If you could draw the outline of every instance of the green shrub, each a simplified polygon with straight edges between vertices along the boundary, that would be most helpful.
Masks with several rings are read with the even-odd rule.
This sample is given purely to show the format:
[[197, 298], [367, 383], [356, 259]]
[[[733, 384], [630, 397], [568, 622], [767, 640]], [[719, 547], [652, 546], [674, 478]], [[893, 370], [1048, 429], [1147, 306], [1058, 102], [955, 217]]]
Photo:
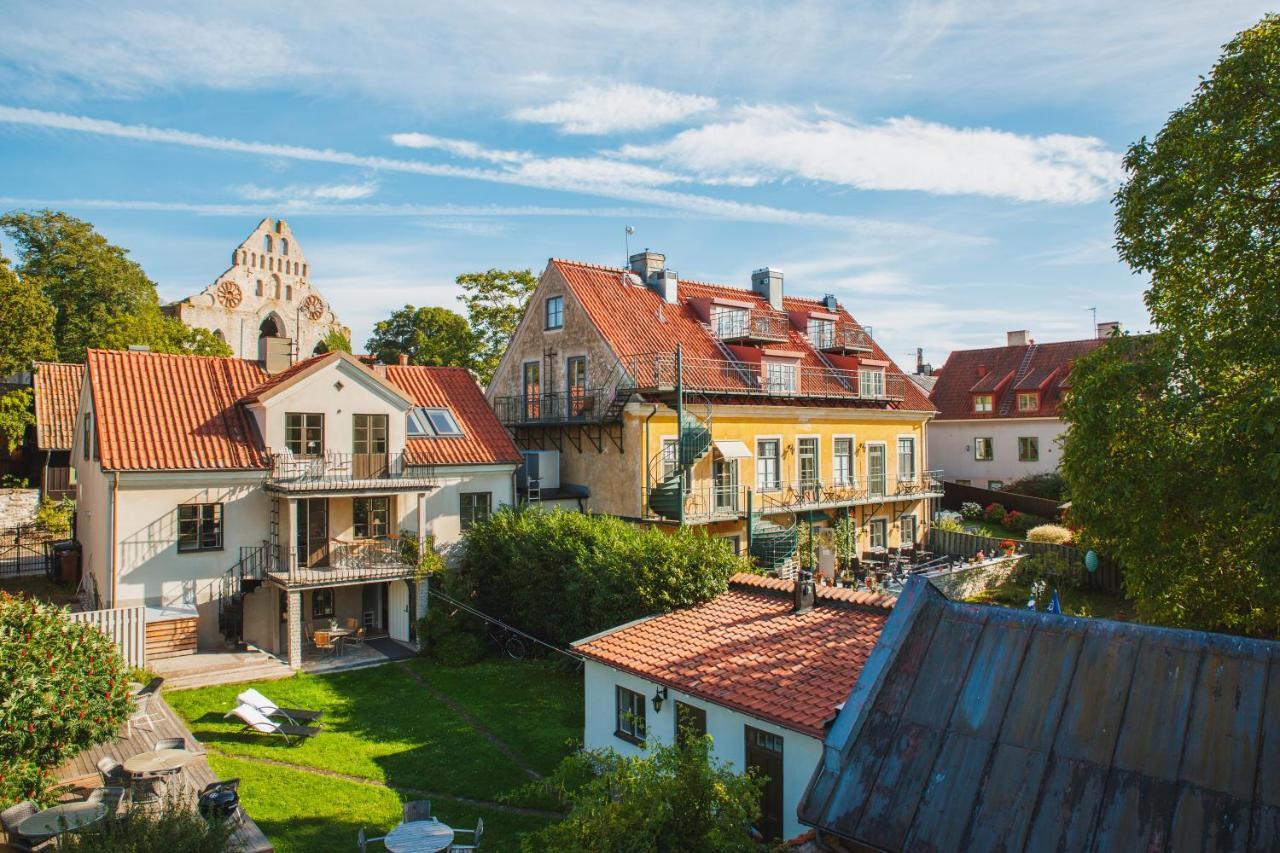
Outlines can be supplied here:
[[1046, 553], [1024, 557], [1019, 563], [1014, 576], [1018, 582], [1029, 585], [1039, 580], [1045, 580], [1049, 595], [1053, 589], [1076, 589], [1081, 585], [1082, 577], [1078, 567], [1074, 567], [1062, 556], [1050, 553]]
[[484, 612], [545, 641], [560, 645], [637, 618], [701, 603], [724, 591], [732, 573], [751, 570], [748, 562], [732, 552], [728, 542], [685, 527], [668, 532], [652, 527], [641, 527], [614, 517], [532, 507], [516, 510], [506, 507], [471, 527], [461, 544], [457, 572], [458, 598]]
[[1004, 523], [1007, 527], [1025, 534], [1030, 530], [1036, 527], [1052, 523], [1050, 520], [1033, 514], [1011, 511], [1006, 515]]
[[963, 502], [960, 509], [960, 514], [965, 520], [974, 521], [979, 520], [983, 515], [983, 510], [980, 504], [970, 501], [968, 502]]
[[1054, 472], [1047, 472], [1022, 477], [1004, 486], [1003, 491], [1061, 502], [1068, 500], [1065, 481], [1061, 474]]
[[950, 532], [964, 532], [964, 524], [960, 520], [950, 516], [946, 516], [937, 520], [934, 525], [939, 530]]
[[983, 512], [983, 519], [987, 522], [993, 524], [1003, 524], [1007, 513], [1006, 509], [999, 503], [991, 503]]
[[70, 535], [72, 516], [75, 510], [75, 503], [73, 499], [67, 497], [57, 502], [46, 496], [41, 500], [34, 519], [37, 527], [57, 537], [66, 537]]
[[175, 794], [165, 798], [158, 812], [140, 806], [134, 807], [100, 821], [76, 832], [68, 832], [58, 837], [59, 850], [75, 853], [230, 853], [244, 849], [231, 838], [235, 827], [227, 820], [207, 820], [192, 810]]
[[0, 593], [0, 684], [4, 684], [0, 702], [0, 802], [9, 803], [27, 798], [46, 800], [50, 796], [51, 771], [85, 748], [108, 741], [117, 734], [132, 709], [126, 666], [113, 643], [93, 626], [71, 621], [62, 609], [34, 599]]
[[444, 666], [467, 666], [475, 663], [487, 656], [488, 648], [483, 639], [476, 634], [458, 630], [448, 633], [431, 643], [431, 656], [434, 661]]
[[1072, 542], [1073, 532], [1068, 528], [1054, 524], [1042, 524], [1027, 531], [1027, 541], [1063, 545]]

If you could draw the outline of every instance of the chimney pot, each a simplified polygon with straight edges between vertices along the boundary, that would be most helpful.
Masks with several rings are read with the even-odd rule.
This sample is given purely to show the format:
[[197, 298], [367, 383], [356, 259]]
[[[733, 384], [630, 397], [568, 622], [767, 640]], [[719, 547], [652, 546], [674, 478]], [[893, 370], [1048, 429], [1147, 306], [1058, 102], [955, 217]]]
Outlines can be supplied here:
[[1096, 332], [1097, 338], [1105, 338], [1109, 337], [1113, 334], [1119, 334], [1121, 327], [1120, 321], [1106, 321], [1097, 323]]
[[767, 267], [754, 271], [751, 278], [753, 291], [766, 298], [775, 310], [783, 310], [783, 271]]
[[838, 302], [834, 294], [825, 294], [822, 301], [826, 309], [831, 312], [834, 312], [838, 310]]
[[984, 364], [978, 364], [978, 377], [982, 378], [986, 376], [988, 372], [988, 367]]
[[647, 283], [651, 276], [665, 268], [665, 255], [661, 253], [650, 251], [647, 247], [644, 251], [631, 255], [629, 259], [629, 269]]
[[800, 614], [811, 611], [814, 605], [816, 594], [814, 581], [811, 573], [802, 569], [798, 571], [793, 593], [793, 613]]
[[409, 363], [409, 358], [408, 354], [404, 353], [398, 353], [398, 366], [407, 366]]
[[1029, 330], [1016, 330], [1007, 332], [1007, 346], [1013, 347], [1018, 346], [1024, 346], [1028, 345]]

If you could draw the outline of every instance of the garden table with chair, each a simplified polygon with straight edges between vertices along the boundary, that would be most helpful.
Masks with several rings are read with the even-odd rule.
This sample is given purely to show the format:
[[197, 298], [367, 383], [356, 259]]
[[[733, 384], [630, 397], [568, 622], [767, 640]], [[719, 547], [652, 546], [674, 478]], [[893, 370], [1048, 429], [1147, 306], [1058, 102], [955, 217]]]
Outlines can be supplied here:
[[103, 819], [109, 810], [104, 802], [86, 800], [60, 804], [36, 813], [22, 821], [18, 827], [18, 834], [29, 839], [40, 839], [56, 836], [64, 832], [77, 830]]
[[183, 748], [160, 748], [135, 755], [125, 761], [122, 766], [129, 776], [134, 789], [142, 788], [140, 801], [157, 800], [162, 792], [157, 787], [163, 789], [169, 777], [178, 774], [187, 763], [194, 758], [195, 754]]
[[405, 822], [400, 824], [388, 833], [383, 840], [384, 847], [393, 853], [437, 853], [448, 849], [453, 843], [455, 834], [453, 829], [437, 819], [433, 819]]

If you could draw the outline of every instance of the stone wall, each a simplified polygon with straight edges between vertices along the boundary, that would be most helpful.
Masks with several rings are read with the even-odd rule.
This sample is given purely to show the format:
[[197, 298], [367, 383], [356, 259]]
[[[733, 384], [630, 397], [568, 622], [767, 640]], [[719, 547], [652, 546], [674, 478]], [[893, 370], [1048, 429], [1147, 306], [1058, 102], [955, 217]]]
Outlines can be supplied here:
[[6, 489], [0, 491], [0, 530], [29, 524], [35, 521], [36, 511], [39, 504], [39, 491], [35, 489]]
[[929, 581], [950, 599], [961, 601], [969, 599], [1008, 580], [1024, 555], [1016, 555], [1012, 557], [1003, 557], [965, 566], [954, 571], [942, 571], [928, 575]]

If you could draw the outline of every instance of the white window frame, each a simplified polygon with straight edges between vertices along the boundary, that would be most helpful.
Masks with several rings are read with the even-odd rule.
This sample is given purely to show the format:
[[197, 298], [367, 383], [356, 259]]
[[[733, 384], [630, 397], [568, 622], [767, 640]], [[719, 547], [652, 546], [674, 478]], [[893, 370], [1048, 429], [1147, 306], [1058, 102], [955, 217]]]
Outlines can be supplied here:
[[[753, 467], [754, 469], [756, 488], [758, 492], [774, 492], [780, 490], [782, 482], [782, 466], [783, 448], [781, 436], [766, 435], [756, 437], [755, 458]], [[762, 459], [768, 458], [760, 453], [760, 443], [767, 441], [776, 442], [777, 454], [771, 458], [775, 459], [773, 484], [767, 487], [762, 483], [760, 466]]]
[[[857, 448], [856, 435], [850, 434], [837, 434], [832, 436], [832, 482], [834, 486], [841, 486], [848, 487], [855, 486], [858, 480], [856, 468], [857, 460]], [[849, 443], [849, 450], [847, 476], [842, 479], [838, 471], [836, 464], [837, 457], [835, 448], [837, 443], [846, 439]]]
[[[799, 389], [799, 360], [765, 359], [761, 363], [762, 378], [767, 391], [778, 393], [797, 393]], [[780, 377], [782, 381], [778, 381], [775, 377], [775, 370]]]
[[[973, 440], [973, 455], [974, 461], [994, 461], [994, 438], [990, 436], [976, 436]], [[988, 455], [984, 457], [978, 455], [978, 449], [980, 440], [987, 442], [987, 447], [989, 451]]]
[[883, 441], [871, 441], [864, 444], [866, 449], [864, 466], [865, 468], [865, 480], [869, 494], [873, 484], [870, 468], [870, 460], [873, 454], [869, 451], [873, 447], [880, 447], [883, 451], [884, 466], [883, 479], [883, 495], [889, 494], [887, 442]]
[[819, 349], [829, 347], [834, 344], [836, 328], [836, 321], [828, 318], [821, 318], [809, 316], [807, 324], [806, 332], [812, 344]]
[[[895, 435], [895, 469], [898, 482], [914, 482], [918, 479], [920, 470], [919, 459], [919, 441], [914, 433]], [[911, 455], [911, 468], [909, 477], [904, 477], [901, 463], [902, 459], [900, 444], [903, 440], [910, 440], [912, 444]]]
[[679, 470], [679, 437], [674, 435], [659, 436], [659, 442], [662, 466], [662, 479], [665, 480]]
[[[975, 394], [973, 397], [973, 409], [974, 413], [983, 414], [991, 414], [994, 410], [994, 394], [986, 393], [988, 394]], [[979, 404], [979, 400], [987, 400], [986, 406], [982, 408]]]
[[[859, 397], [870, 399], [882, 399], [886, 396], [885, 387], [886, 380], [884, 367], [859, 367]], [[874, 393], [869, 393], [867, 378], [874, 378]]]
[[[917, 515], [913, 512], [909, 512], [899, 515], [899, 546], [901, 547], [915, 544], [919, 533], [919, 521]], [[903, 522], [909, 520], [912, 530], [912, 536], [908, 537], [904, 535]]]
[[[647, 710], [645, 693], [615, 683], [615, 737], [638, 746], [643, 746], [647, 738]], [[630, 718], [624, 717], [622, 700], [624, 691], [627, 693], [630, 707], [628, 711]]]
[[746, 336], [750, 327], [750, 318], [749, 309], [745, 307], [713, 304], [709, 312], [709, 318], [713, 333], [719, 339], [734, 339]]
[[[1038, 436], [1018, 436], [1017, 440], [1018, 462], [1040, 462]], [[1023, 441], [1029, 442], [1033, 442], [1035, 451], [1034, 457], [1024, 456], [1023, 451]]]
[[[810, 485], [815, 485], [823, 483], [822, 468], [821, 436], [817, 434], [804, 434], [795, 436], [795, 471], [796, 475], [795, 480], [797, 484]], [[813, 439], [815, 453], [814, 460], [815, 476], [813, 480], [808, 482], [804, 481], [801, 469], [801, 462], [800, 441]]]
[[[887, 549], [888, 547], [889, 530], [890, 522], [889, 518], [884, 516], [876, 516], [868, 520], [867, 524], [868, 542], [868, 548], [873, 549], [880, 547]], [[880, 545], [876, 545], [875, 538], [875, 531], [877, 524], [883, 525], [883, 539]]]
[[[1029, 412], [1038, 411], [1040, 407], [1039, 402], [1039, 392], [1028, 392], [1022, 391], [1017, 393], [1017, 408], [1019, 412]], [[1023, 401], [1029, 398], [1031, 401], [1031, 405], [1025, 406]]]

